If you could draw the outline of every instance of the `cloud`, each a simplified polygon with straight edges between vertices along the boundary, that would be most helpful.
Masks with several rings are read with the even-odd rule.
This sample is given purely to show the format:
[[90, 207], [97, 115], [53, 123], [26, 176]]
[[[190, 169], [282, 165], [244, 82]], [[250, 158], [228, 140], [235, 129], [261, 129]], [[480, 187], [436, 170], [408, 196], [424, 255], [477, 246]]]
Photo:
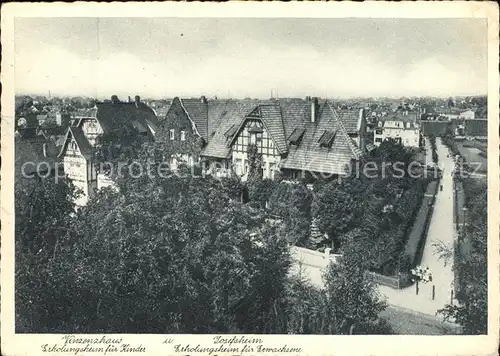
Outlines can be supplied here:
[[16, 92], [46, 93], [50, 90], [55, 95], [87, 95], [100, 97], [136, 95], [159, 97], [213, 95], [226, 96], [229, 91], [233, 97], [269, 97], [271, 89], [279, 88], [280, 96], [303, 96], [307, 95], [336, 97], [341, 96], [450, 95], [486, 92], [486, 70], [468, 70], [475, 66], [463, 59], [443, 56], [413, 59], [410, 63], [396, 65], [381, 53], [357, 47], [339, 46], [332, 50], [324, 51], [306, 43], [294, 47], [276, 46], [249, 39], [244, 42], [229, 48], [222, 52], [211, 51], [189, 52], [160, 51], [154, 56], [142, 56], [131, 47], [118, 52], [102, 49], [99, 56], [87, 56], [83, 58], [65, 49], [49, 45], [20, 49], [15, 57]]

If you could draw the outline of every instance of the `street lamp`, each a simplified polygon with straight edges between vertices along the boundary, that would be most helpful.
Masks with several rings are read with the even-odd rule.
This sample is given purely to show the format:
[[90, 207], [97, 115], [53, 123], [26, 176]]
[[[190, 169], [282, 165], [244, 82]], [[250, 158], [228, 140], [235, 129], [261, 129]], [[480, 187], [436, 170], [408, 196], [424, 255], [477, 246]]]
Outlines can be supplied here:
[[466, 219], [467, 207], [464, 206], [462, 210], [463, 210], [463, 232], [465, 236]]

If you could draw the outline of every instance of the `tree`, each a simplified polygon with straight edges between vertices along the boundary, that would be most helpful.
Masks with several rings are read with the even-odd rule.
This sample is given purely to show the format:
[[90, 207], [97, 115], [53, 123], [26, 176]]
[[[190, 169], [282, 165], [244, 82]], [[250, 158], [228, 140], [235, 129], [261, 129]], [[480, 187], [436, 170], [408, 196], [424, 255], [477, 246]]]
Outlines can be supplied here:
[[[284, 283], [290, 263], [285, 237], [274, 227], [265, 223], [265, 216], [216, 189], [221, 183], [213, 178], [202, 179], [191, 176], [181, 177], [173, 174], [165, 179], [146, 175], [135, 178], [125, 175], [119, 182], [121, 189], [117, 192], [110, 189], [103, 190], [71, 219], [69, 230], [57, 248], [57, 263], [40, 263], [39, 293], [48, 306], [36, 303], [37, 310], [45, 307], [51, 318], [31, 319], [29, 331], [114, 332], [243, 332], [252, 333], [285, 331], [284, 315], [278, 312], [285, 294]], [[29, 318], [30, 313], [22, 313]]]
[[449, 109], [450, 108], [455, 106], [455, 102], [454, 102], [453, 98], [450, 97], [447, 101], [447, 105]]
[[339, 263], [331, 263], [324, 277], [326, 291], [327, 303], [330, 307], [329, 315], [339, 333], [342, 334], [362, 333], [368, 330], [372, 330], [379, 321], [378, 316], [386, 307], [386, 303], [382, 301], [376, 291], [374, 282], [365, 276], [365, 270], [358, 264], [364, 257], [359, 255], [356, 251], [347, 250], [340, 259]]
[[16, 294], [16, 329], [20, 332], [31, 330], [40, 327], [42, 331], [49, 332], [43, 326], [50, 322], [54, 312], [62, 306], [58, 304], [58, 290], [51, 288], [51, 280], [57, 280], [64, 284], [64, 275], [52, 273], [61, 263], [61, 249], [68, 241], [72, 227], [72, 217], [74, 213], [74, 200], [78, 194], [71, 182], [60, 178], [57, 182], [51, 177], [40, 179], [21, 179], [15, 183], [15, 228], [16, 272], [15, 276]]
[[271, 211], [276, 215], [282, 218], [283, 222], [283, 229], [289, 242], [294, 245], [311, 247], [309, 239], [309, 231], [312, 218], [311, 213], [312, 193], [303, 183], [293, 184], [283, 182], [276, 185], [269, 198], [269, 203]]
[[320, 230], [326, 233], [333, 239], [338, 241], [340, 235], [354, 226], [356, 222], [356, 216], [359, 202], [356, 197], [348, 193], [345, 188], [333, 181], [326, 184], [322, 185], [320, 189], [316, 191], [311, 209], [312, 215], [317, 221], [318, 226]]
[[446, 319], [453, 319], [462, 326], [464, 334], [486, 334], [488, 323], [488, 284], [487, 241], [487, 190], [485, 184], [479, 183], [477, 179], [470, 178], [464, 180], [464, 190], [466, 194], [466, 204], [470, 211], [467, 221], [468, 225], [462, 230], [455, 248], [455, 254], [451, 253], [448, 248], [438, 247], [438, 251], [448, 264], [453, 257], [453, 267], [459, 282], [456, 297], [458, 304], [448, 305], [440, 311]]

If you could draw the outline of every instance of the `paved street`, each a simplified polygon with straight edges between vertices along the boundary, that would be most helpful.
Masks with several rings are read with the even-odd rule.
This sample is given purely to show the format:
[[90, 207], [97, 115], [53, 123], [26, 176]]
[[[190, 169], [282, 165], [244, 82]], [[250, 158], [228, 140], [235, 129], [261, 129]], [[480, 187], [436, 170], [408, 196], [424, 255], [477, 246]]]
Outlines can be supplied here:
[[[401, 290], [396, 290], [386, 286], [379, 286], [379, 292], [386, 298], [392, 308], [386, 315], [391, 318], [393, 323], [400, 325], [399, 329], [404, 330], [402, 322], [396, 320], [395, 315], [402, 315], [414, 312], [418, 315], [427, 315], [436, 323], [443, 319], [438, 315], [436, 319], [436, 312], [450, 302], [454, 276], [451, 264], [445, 264], [436, 253], [434, 243], [442, 243], [452, 249], [455, 233], [453, 218], [453, 184], [451, 175], [454, 165], [452, 157], [447, 157], [448, 150], [438, 137], [437, 142], [438, 163], [443, 172], [442, 184], [444, 190], [438, 191], [423, 253], [421, 264], [424, 268], [428, 266], [432, 276], [432, 283], [419, 283], [419, 292], [417, 296], [415, 285]], [[303, 271], [315, 285], [321, 286], [321, 271], [326, 263], [315, 263], [317, 258], [310, 258], [302, 253], [301, 258]], [[426, 144], [427, 156], [431, 160], [430, 144], [427, 139]], [[435, 289], [434, 300], [432, 295], [433, 285]], [[434, 324], [432, 333], [437, 332]], [[412, 323], [409, 318], [408, 323]]]
[[[436, 253], [434, 244], [441, 243], [452, 249], [455, 233], [453, 221], [453, 184], [451, 175], [454, 165], [452, 157], [447, 157], [448, 153], [447, 147], [443, 145], [440, 138], [436, 139], [438, 158], [438, 164], [443, 171], [443, 176], [442, 180], [443, 190], [438, 192], [424, 249], [421, 264], [422, 268], [428, 267], [432, 275], [432, 283], [419, 283], [419, 292], [417, 296], [415, 285], [398, 291], [386, 286], [379, 286], [380, 291], [388, 300], [389, 304], [431, 315], [436, 315], [437, 310], [442, 308], [451, 301], [451, 293], [453, 286], [454, 276], [451, 263], [445, 264]], [[433, 301], [432, 295], [433, 285], [435, 289], [435, 296]], [[426, 146], [430, 148], [430, 144], [427, 139]], [[426, 157], [432, 157], [429, 151]]]

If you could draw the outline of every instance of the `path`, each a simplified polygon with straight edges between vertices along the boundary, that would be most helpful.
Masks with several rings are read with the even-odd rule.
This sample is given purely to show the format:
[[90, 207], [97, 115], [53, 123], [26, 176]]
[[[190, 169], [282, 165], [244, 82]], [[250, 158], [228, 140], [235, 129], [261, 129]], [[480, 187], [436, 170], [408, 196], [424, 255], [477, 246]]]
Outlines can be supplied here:
[[[423, 253], [421, 264], [424, 268], [428, 266], [434, 280], [430, 283], [419, 283], [419, 292], [417, 296], [415, 285], [400, 290], [396, 290], [386, 286], [378, 285], [378, 291], [386, 298], [388, 303], [394, 308], [436, 317], [436, 312], [451, 302], [454, 277], [451, 263], [445, 264], [436, 253], [434, 243], [441, 243], [453, 250], [453, 244], [456, 234], [453, 222], [453, 182], [450, 174], [454, 167], [453, 157], [448, 157], [449, 152], [438, 137], [436, 141], [439, 167], [444, 171], [442, 180], [443, 190], [438, 190]], [[314, 259], [309, 260], [303, 258], [302, 270], [314, 285], [321, 286], [321, 273], [324, 268], [324, 263], [314, 263]], [[430, 149], [430, 141], [426, 139], [426, 156], [432, 163], [432, 155]], [[432, 299], [432, 285], [435, 285], [435, 295]], [[443, 320], [439, 314], [436, 319]]]
[[[455, 166], [452, 157], [447, 157], [449, 151], [442, 143], [440, 137], [436, 141], [439, 167], [443, 170], [443, 177], [441, 181], [444, 190], [438, 191], [424, 248], [421, 263], [422, 268], [428, 267], [432, 275], [432, 283], [419, 283], [419, 292], [417, 296], [415, 285], [401, 290], [397, 290], [384, 286], [379, 286], [380, 292], [387, 297], [389, 304], [405, 308], [429, 315], [436, 315], [437, 311], [451, 302], [454, 277], [451, 261], [446, 265], [436, 252], [435, 243], [441, 243], [452, 250], [456, 234], [453, 222], [453, 182], [450, 174]], [[432, 300], [432, 285], [435, 285], [435, 296]], [[426, 148], [431, 145], [426, 139]], [[433, 157], [427, 153], [427, 157]]]

